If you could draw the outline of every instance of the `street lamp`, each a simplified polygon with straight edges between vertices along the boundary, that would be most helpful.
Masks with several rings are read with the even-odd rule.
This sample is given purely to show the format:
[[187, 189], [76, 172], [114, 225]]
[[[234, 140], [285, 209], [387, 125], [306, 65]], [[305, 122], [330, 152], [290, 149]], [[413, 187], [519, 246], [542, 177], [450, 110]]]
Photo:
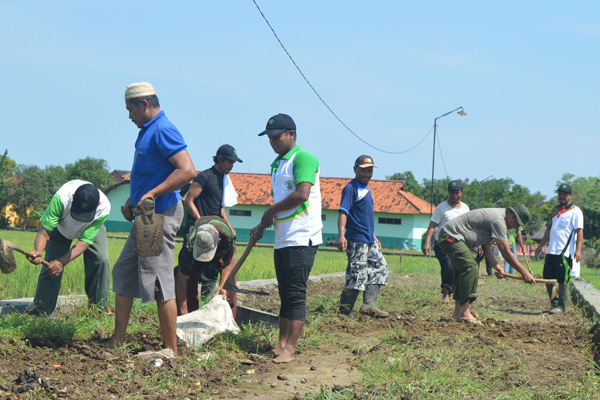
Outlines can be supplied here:
[[433, 214], [434, 190], [434, 177], [435, 155], [436, 134], [437, 124], [437, 120], [450, 114], [454, 112], [462, 116], [468, 115], [464, 111], [463, 107], [461, 106], [438, 117], [434, 119], [434, 126], [433, 145], [432, 168], [431, 194], [431, 202], [430, 213]]
[[485, 181], [491, 178], [493, 178], [493, 175], [491, 175], [479, 182], [479, 208], [481, 208], [482, 196], [481, 198], [482, 188], [481, 184]]

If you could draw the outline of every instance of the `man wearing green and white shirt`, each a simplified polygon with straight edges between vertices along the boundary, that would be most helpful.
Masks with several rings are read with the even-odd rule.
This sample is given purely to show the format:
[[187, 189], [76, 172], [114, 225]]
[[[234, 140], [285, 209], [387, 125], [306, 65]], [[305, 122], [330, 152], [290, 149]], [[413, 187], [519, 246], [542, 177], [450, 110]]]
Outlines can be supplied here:
[[274, 261], [281, 304], [279, 316], [279, 344], [272, 352], [277, 356], [273, 361], [277, 363], [286, 363], [294, 360], [293, 354], [306, 319], [306, 292], [308, 278], [313, 265], [318, 245], [322, 243], [321, 199], [319, 178], [320, 172], [319, 163], [315, 156], [296, 145], [297, 136], [295, 123], [289, 115], [277, 114], [269, 119], [265, 130], [258, 135], [267, 135], [272, 148], [278, 155], [271, 165], [271, 179], [273, 203], [264, 213], [260, 224], [251, 230], [251, 236], [256, 240], [261, 239], [264, 229], [273, 225], [275, 230]]
[[[50, 263], [49, 267], [43, 266], [40, 273], [33, 305], [30, 314], [41, 316], [51, 316], [55, 310], [61, 283], [64, 267], [79, 256], [84, 254], [85, 280], [85, 289], [90, 304], [97, 304], [105, 308], [110, 284], [110, 272], [105, 223], [111, 208], [110, 203], [105, 195], [92, 184], [81, 180], [73, 180], [66, 183], [56, 192], [41, 218], [42, 228], [38, 233], [34, 242], [35, 250], [27, 257], [31, 263], [38, 265], [42, 262], [42, 255], [45, 250], [45, 260]], [[71, 246], [73, 239], [78, 239], [74, 246]]]

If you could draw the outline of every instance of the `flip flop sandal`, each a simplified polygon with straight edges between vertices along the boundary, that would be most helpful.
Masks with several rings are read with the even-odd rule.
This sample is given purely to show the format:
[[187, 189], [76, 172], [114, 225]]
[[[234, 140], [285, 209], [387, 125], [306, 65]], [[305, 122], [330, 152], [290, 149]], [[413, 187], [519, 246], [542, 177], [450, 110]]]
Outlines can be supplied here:
[[458, 321], [474, 325], [483, 325], [483, 323], [475, 318], [465, 318], [463, 319], [459, 319]]

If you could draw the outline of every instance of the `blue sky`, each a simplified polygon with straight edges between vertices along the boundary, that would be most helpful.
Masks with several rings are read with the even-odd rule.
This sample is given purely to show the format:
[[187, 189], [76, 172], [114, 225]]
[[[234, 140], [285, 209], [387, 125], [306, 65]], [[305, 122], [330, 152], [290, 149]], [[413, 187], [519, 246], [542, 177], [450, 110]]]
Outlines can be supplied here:
[[183, 134], [197, 170], [209, 167], [216, 149], [225, 142], [234, 146], [245, 163], [236, 165], [234, 172], [266, 172], [274, 156], [266, 138], [257, 136], [271, 115], [281, 112], [291, 114], [298, 126], [298, 143], [320, 159], [322, 176], [351, 178], [354, 158], [363, 153], [370, 154], [378, 166], [373, 177], [380, 180], [395, 172], [411, 170], [419, 180], [431, 177], [433, 119], [461, 105], [468, 115], [451, 114], [439, 120], [437, 132], [442, 151], [436, 149], [436, 177], [480, 179], [508, 177], [532, 190], [551, 196], [561, 175], [598, 176], [598, 133], [600, 42], [600, 3], [591, 1], [417, 2], [288, 1], [256, 0], [267, 18], [305, 75], [337, 115], [354, 131], [372, 145], [394, 153], [407, 150], [429, 135], [416, 149], [400, 154], [386, 154], [368, 147], [349, 133], [329, 112], [304, 81], [277, 42], [252, 1], [102, 1], [15, 2], [0, 0], [0, 33], [3, 38], [0, 55], [2, 132], [0, 149], [20, 164], [62, 165], [87, 156], [106, 159], [111, 169], [130, 169], [137, 129], [128, 119], [122, 94], [129, 83], [149, 80], [155, 87], [163, 109]]

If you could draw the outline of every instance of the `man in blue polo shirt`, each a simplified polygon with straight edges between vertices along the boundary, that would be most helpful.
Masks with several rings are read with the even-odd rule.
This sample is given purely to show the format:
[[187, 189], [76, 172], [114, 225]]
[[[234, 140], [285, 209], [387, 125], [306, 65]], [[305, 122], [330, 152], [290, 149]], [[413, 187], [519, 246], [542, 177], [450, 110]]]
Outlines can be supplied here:
[[374, 214], [373, 199], [368, 184], [373, 174], [374, 163], [371, 157], [366, 155], [362, 155], [356, 159], [354, 166], [355, 178], [346, 185], [342, 192], [338, 221], [338, 249], [347, 253], [348, 260], [345, 287], [341, 294], [339, 312], [352, 318], [354, 305], [361, 290], [363, 292], [363, 304], [360, 310], [361, 314], [383, 318], [388, 318], [390, 314], [377, 308], [377, 300], [381, 286], [387, 284], [388, 276], [388, 266], [381, 252], [381, 245], [374, 233]]
[[140, 130], [135, 145], [134, 159], [130, 179], [130, 197], [121, 209], [124, 218], [131, 222], [134, 218], [132, 207], [139, 211], [143, 199], [150, 197], [155, 199], [155, 212], [164, 215], [163, 249], [160, 255], [152, 257], [138, 256], [135, 246], [136, 234], [133, 228], [113, 269], [113, 290], [116, 294], [115, 313], [115, 331], [106, 345], [113, 348], [123, 344], [134, 298], [141, 298], [143, 302], [156, 301], [160, 325], [164, 338], [164, 348], [172, 350], [173, 355], [177, 356], [176, 316], [177, 312], [173, 267], [175, 237], [183, 219], [184, 212], [179, 189], [195, 177], [196, 172], [182, 136], [161, 110], [159, 102], [152, 85], [146, 82], [130, 84], [125, 91], [125, 100], [130, 119]]

